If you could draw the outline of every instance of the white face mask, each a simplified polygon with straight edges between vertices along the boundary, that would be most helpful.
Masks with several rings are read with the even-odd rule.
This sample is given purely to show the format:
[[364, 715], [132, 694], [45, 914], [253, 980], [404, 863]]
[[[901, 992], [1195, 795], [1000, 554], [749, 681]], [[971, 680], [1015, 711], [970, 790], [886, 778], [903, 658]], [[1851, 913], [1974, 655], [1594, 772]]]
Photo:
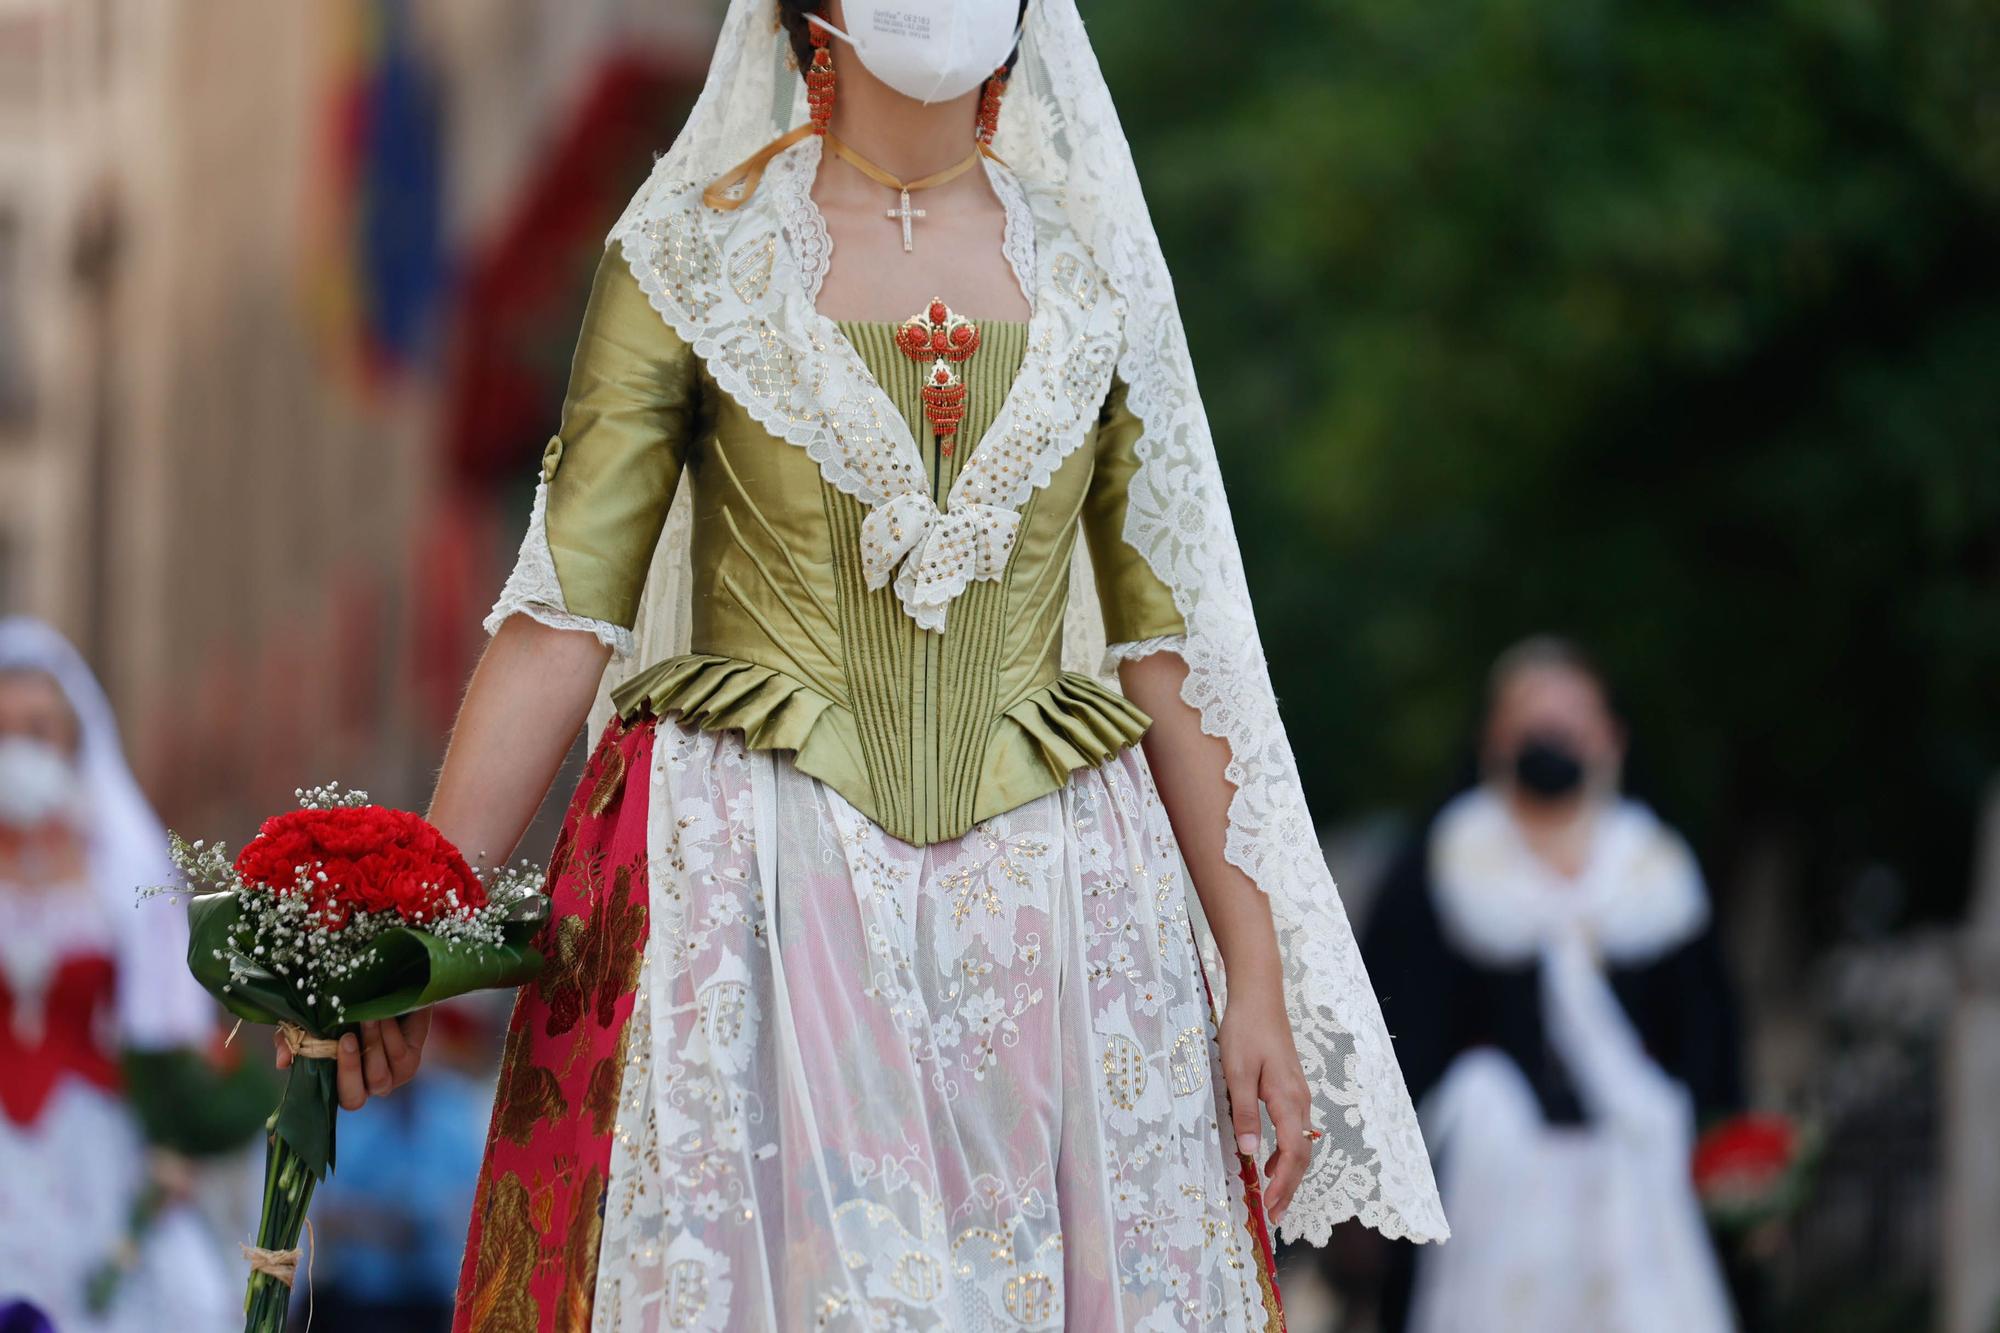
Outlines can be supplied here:
[[73, 765], [59, 750], [42, 741], [26, 737], [0, 737], [0, 824], [23, 830], [38, 827], [73, 810], [79, 780]]
[[849, 42], [866, 70], [890, 87], [922, 103], [950, 101], [975, 90], [1005, 62], [1018, 35], [1019, 0], [844, 0], [845, 33], [813, 14], [806, 19]]

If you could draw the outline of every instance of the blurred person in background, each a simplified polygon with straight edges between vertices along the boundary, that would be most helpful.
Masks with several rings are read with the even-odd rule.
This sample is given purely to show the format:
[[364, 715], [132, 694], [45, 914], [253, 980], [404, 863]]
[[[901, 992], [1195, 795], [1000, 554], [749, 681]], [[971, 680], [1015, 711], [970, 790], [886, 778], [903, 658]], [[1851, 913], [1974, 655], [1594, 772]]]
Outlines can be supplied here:
[[154, 1070], [170, 1080], [182, 1060], [200, 1067], [214, 1032], [214, 1006], [187, 970], [185, 913], [166, 897], [138, 902], [139, 888], [172, 883], [165, 833], [127, 768], [109, 705], [93, 675], [70, 644], [44, 623], [18, 618], [0, 620], [0, 1309], [19, 1302], [40, 1310], [61, 1333], [195, 1333], [232, 1328], [240, 1318], [218, 1244], [186, 1201], [190, 1178], [184, 1159], [155, 1151], [131, 1070]]
[[1731, 1305], [1690, 1176], [1698, 1118], [1736, 1109], [1742, 1098], [1732, 1010], [1700, 868], [1685, 841], [1645, 806], [1620, 794], [1627, 739], [1602, 674], [1578, 648], [1554, 637], [1536, 637], [1503, 653], [1491, 673], [1476, 785], [1447, 803], [1391, 870], [1364, 936], [1364, 953], [1430, 1143], [1453, 1236], [1443, 1247], [1398, 1247], [1383, 1323], [1426, 1333], [1595, 1333], [1606, 1329], [1701, 1333], [1733, 1327]]
[[[440, 1333], [451, 1324], [453, 1301], [491, 1105], [498, 1027], [477, 997], [437, 1008], [426, 1052], [427, 1073], [396, 1098], [375, 1101], [341, 1118], [340, 1169], [321, 1185], [315, 1197], [316, 1243], [323, 1246], [322, 1278], [310, 1298], [326, 1328], [384, 1333]], [[309, 1299], [302, 1282], [294, 1295], [295, 1319], [304, 1317]]]

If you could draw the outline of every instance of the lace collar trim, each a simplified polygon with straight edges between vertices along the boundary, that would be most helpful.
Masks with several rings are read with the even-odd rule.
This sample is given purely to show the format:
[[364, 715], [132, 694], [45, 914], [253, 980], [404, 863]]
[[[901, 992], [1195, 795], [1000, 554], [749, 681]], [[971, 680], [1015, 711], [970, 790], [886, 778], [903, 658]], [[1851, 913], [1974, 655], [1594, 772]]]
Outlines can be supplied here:
[[1107, 393], [1123, 338], [1124, 304], [1070, 230], [1057, 200], [1025, 188], [1002, 168], [990, 168], [1009, 217], [1006, 250], [1018, 276], [1033, 263], [1028, 346], [1020, 371], [987, 432], [974, 444], [941, 509], [932, 500], [920, 450], [909, 426], [835, 322], [820, 314], [813, 299], [831, 252], [810, 193], [821, 146], [810, 138], [773, 159], [756, 193], [736, 212], [718, 212], [701, 203], [698, 183], [658, 192], [614, 235], [654, 308], [705, 362], [716, 383], [774, 435], [807, 450], [828, 484], [854, 496], [871, 510], [862, 528], [863, 565], [871, 587], [892, 583], [903, 608], [925, 629], [942, 631], [950, 603], [974, 581], [1003, 573], [1024, 504], [1089, 433]]

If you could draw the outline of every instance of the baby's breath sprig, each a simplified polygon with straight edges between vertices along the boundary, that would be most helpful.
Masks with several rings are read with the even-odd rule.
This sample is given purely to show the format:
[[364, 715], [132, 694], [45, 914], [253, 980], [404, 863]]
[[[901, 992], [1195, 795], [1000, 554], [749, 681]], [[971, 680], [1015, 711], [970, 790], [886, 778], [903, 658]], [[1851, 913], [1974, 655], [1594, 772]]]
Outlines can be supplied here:
[[316, 787], [295, 789], [295, 795], [302, 809], [313, 810], [327, 810], [362, 807], [370, 804], [370, 797], [365, 790], [343, 788], [337, 783], [330, 782]]
[[522, 901], [541, 894], [544, 881], [544, 871], [532, 861], [522, 860], [490, 869], [478, 865], [474, 867], [476, 873], [486, 887], [490, 901], [504, 908], [510, 908]]
[[200, 839], [190, 843], [177, 833], [169, 831], [169, 858], [182, 879], [176, 884], [143, 886], [139, 890], [140, 899], [219, 891], [239, 891], [242, 886], [233, 866], [233, 861], [225, 844]]

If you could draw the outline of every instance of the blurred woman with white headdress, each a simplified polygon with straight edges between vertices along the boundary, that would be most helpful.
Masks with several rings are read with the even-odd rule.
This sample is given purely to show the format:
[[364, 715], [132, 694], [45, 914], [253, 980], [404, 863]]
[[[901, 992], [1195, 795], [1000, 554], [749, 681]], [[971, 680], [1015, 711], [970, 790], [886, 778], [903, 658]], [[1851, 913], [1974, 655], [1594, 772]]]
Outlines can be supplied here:
[[192, 1208], [173, 1203], [184, 1183], [152, 1154], [125, 1080], [132, 1061], [207, 1048], [214, 1033], [214, 1006], [187, 970], [185, 913], [165, 897], [140, 902], [139, 889], [173, 882], [164, 832], [127, 767], [108, 701], [78, 652], [53, 629], [37, 620], [0, 619], [0, 1308], [25, 1302], [63, 1333], [200, 1333], [233, 1327], [237, 1317], [220, 1251]]

